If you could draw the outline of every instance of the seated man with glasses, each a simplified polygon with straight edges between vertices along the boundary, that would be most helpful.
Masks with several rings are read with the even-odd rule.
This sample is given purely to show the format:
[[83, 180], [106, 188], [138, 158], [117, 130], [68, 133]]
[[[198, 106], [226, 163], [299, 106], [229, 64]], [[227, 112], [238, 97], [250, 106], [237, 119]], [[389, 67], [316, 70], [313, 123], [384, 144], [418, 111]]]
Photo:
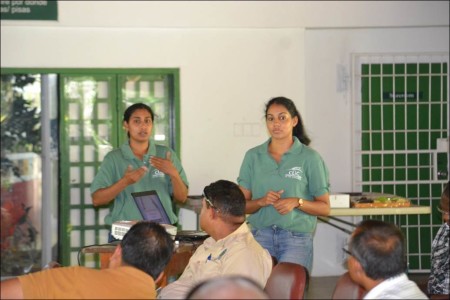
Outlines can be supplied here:
[[449, 202], [450, 182], [448, 182], [441, 196], [440, 205], [438, 209], [442, 215], [443, 223], [436, 235], [432, 243], [431, 260], [431, 270], [428, 282], [428, 294], [433, 298], [441, 298], [432, 295], [446, 295], [442, 298], [448, 299], [450, 279], [449, 281], [449, 271], [449, 223], [450, 225], [449, 216]]
[[378, 220], [363, 220], [356, 228], [351, 236], [349, 244], [349, 256], [347, 261], [350, 277], [357, 283], [363, 287], [368, 291], [363, 299], [428, 299], [426, 295], [420, 290], [416, 283], [410, 280], [406, 275], [407, 265], [405, 242], [403, 235], [399, 228], [394, 225]]
[[205, 280], [226, 275], [239, 275], [249, 277], [264, 287], [272, 269], [272, 259], [268, 251], [261, 247], [259, 243], [255, 240], [245, 221], [245, 209], [246, 201], [242, 192], [236, 183], [224, 180], [220, 180], [205, 187], [200, 216], [200, 227], [210, 235], [196, 251], [191, 258], [188, 265], [178, 280], [170, 284], [161, 290], [158, 299], [183, 299], [195, 285]]

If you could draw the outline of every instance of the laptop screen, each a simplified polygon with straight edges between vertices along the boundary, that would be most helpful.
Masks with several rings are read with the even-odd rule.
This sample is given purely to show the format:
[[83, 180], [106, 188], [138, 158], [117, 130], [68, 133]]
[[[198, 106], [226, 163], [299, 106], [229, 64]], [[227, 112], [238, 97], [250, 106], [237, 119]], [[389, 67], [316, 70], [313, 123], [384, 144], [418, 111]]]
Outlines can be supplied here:
[[144, 220], [151, 221], [162, 224], [171, 224], [171, 223], [166, 212], [156, 191], [152, 190], [151, 191], [137, 192], [131, 194]]

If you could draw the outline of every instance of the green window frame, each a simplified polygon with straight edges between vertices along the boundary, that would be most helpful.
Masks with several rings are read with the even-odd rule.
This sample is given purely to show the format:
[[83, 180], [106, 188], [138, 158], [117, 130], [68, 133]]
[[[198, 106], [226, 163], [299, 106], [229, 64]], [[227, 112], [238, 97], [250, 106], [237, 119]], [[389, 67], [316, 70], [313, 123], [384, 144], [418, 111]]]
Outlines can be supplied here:
[[93, 244], [101, 244], [106, 242], [109, 229], [104, 225], [103, 218], [110, 210], [109, 206], [98, 208], [93, 207], [89, 193], [90, 184], [102, 160], [102, 155], [124, 142], [127, 138], [122, 129], [122, 118], [124, 109], [132, 103], [141, 102], [149, 104], [155, 112], [155, 129], [160, 139], [156, 141], [172, 148], [180, 158], [180, 114], [179, 69], [171, 68], [144, 69], [140, 68], [121, 69], [111, 68], [94, 69], [78, 68], [3, 68], [1, 74], [57, 74], [59, 78], [59, 147], [60, 157], [59, 164], [60, 176], [58, 232], [59, 260], [63, 265], [83, 265], [91, 267], [100, 267], [98, 256], [80, 255], [81, 248]]

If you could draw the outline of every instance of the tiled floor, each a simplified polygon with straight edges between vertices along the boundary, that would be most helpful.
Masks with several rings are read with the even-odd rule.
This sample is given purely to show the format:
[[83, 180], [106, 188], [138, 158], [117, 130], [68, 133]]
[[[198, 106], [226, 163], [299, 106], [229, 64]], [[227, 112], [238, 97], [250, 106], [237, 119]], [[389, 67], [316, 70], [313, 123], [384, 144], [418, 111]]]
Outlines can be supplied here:
[[[306, 294], [306, 299], [331, 299], [334, 288], [339, 276], [332, 276], [328, 277], [310, 277], [309, 287]], [[428, 274], [409, 274], [409, 278], [417, 282], [425, 282], [428, 278]]]

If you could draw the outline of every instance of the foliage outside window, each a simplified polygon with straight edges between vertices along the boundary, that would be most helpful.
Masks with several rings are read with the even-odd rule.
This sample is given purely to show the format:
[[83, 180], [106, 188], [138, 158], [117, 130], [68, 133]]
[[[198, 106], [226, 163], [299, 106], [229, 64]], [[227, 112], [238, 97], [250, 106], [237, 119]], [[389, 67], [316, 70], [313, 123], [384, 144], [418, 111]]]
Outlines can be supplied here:
[[39, 241], [38, 237], [40, 229], [40, 190], [41, 178], [40, 161], [41, 145], [40, 96], [40, 76], [36, 75], [2, 75], [1, 86], [1, 263], [1, 276], [12, 276], [24, 274], [40, 267]]

